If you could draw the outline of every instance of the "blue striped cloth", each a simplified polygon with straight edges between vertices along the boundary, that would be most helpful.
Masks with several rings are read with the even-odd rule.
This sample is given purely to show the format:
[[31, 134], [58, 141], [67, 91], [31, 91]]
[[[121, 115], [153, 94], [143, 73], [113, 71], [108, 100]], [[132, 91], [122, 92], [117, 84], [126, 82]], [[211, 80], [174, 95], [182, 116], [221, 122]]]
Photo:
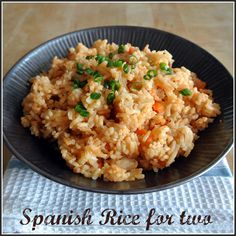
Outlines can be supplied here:
[[[188, 234], [195, 233], [233, 233], [234, 229], [233, 204], [233, 180], [231, 172], [225, 158], [208, 171], [201, 176], [189, 182], [173, 188], [157, 192], [133, 195], [122, 195], [93, 193], [72, 188], [56, 183], [38, 174], [29, 168], [23, 163], [15, 158], [12, 158], [4, 175], [3, 188], [3, 233], [39, 233], [43, 234], [58, 233], [90, 234], [97, 233], [115, 233], [119, 234], [130, 233], [153, 233], [157, 234], [172, 233], [184, 233]], [[20, 224], [21, 220], [27, 221], [23, 216], [23, 210], [30, 207], [32, 217], [39, 214], [45, 217], [49, 215], [69, 215], [71, 210], [78, 213], [90, 208], [94, 223], [90, 225], [46, 225], [42, 223], [33, 229], [32, 221], [24, 225]], [[153, 207], [161, 215], [170, 214], [177, 219], [183, 211], [190, 215], [210, 215], [213, 222], [207, 225], [180, 225], [176, 219], [173, 225], [153, 225], [147, 230], [145, 220]], [[101, 211], [114, 208], [118, 212], [123, 211], [123, 213], [132, 215], [136, 214], [140, 215], [140, 223], [137, 225], [100, 225], [98, 220], [101, 220]]]
[[219, 176], [228, 177], [226, 176], [232, 177], [232, 174], [227, 161], [225, 157], [224, 159], [211, 168], [211, 169], [203, 174], [203, 176]]

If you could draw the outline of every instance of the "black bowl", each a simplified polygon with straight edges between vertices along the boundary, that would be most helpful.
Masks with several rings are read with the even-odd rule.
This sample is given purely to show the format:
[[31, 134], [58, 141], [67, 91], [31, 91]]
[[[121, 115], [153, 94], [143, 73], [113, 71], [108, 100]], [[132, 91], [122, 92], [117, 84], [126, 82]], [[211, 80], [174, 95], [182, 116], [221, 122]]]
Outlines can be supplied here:
[[[34, 170], [50, 179], [65, 185], [89, 191], [108, 193], [141, 193], [161, 190], [172, 187], [190, 180], [202, 174], [218, 162], [227, 152], [230, 148], [233, 142], [233, 80], [231, 75], [219, 61], [203, 49], [191, 42], [178, 36], [159, 30], [151, 28], [136, 27], [128, 26], [112, 26], [110, 27], [101, 27], [82, 30], [66, 34], [53, 39], [41, 45], [33, 50], [17, 62], [5, 77], [3, 87], [3, 121], [4, 139], [6, 143], [15, 156], [27, 164]], [[31, 135], [29, 130], [22, 127], [20, 120], [22, 113], [21, 101], [29, 91], [29, 85], [28, 80], [41, 72], [49, 69], [52, 58], [56, 55], [63, 58], [67, 53], [69, 47], [75, 46], [79, 41], [90, 47], [96, 39], [107, 39], [118, 44], [129, 42], [134, 45], [142, 48], [148, 43], [151, 49], [162, 50], [166, 49], [172, 54], [175, 60], [174, 67], [184, 66], [196, 73], [202, 80], [206, 82], [209, 89], [213, 90], [215, 101], [221, 105], [222, 113], [205, 131], [201, 132], [200, 137], [195, 143], [195, 147], [188, 158], [179, 158], [170, 167], [156, 173], [147, 171], [145, 179], [132, 182], [113, 183], [100, 180], [92, 180], [74, 173], [66, 167], [64, 160], [60, 157], [60, 153], [56, 150], [52, 144], [44, 140], [41, 140]]]

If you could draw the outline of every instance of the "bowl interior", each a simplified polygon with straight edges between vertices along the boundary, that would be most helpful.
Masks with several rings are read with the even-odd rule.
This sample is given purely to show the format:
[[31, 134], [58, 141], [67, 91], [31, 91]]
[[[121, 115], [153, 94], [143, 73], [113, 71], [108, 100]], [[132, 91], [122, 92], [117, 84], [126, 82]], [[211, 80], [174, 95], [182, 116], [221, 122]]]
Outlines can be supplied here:
[[[3, 92], [3, 110], [4, 138], [8, 146], [17, 157], [25, 162], [32, 168], [41, 174], [57, 182], [74, 187], [87, 190], [110, 193], [132, 193], [145, 192], [167, 188], [191, 179], [202, 173], [215, 164], [226, 152], [232, 144], [233, 128], [233, 82], [232, 77], [220, 62], [204, 50], [191, 42], [172, 34], [155, 29], [138, 27], [119, 26], [95, 28], [79, 31], [64, 35], [47, 42], [32, 51], [19, 61], [16, 64], [9, 72], [4, 79]], [[197, 74], [201, 79], [207, 83], [207, 87], [213, 91], [215, 101], [220, 104], [222, 113], [207, 129], [200, 133], [200, 138], [196, 141], [194, 149], [187, 158], [179, 157], [170, 167], [156, 173], [147, 171], [145, 179], [132, 182], [115, 183], [107, 182], [100, 180], [95, 181], [74, 173], [66, 167], [65, 163], [54, 144], [31, 135], [29, 130], [22, 127], [20, 123], [20, 118], [22, 114], [21, 102], [28, 92], [30, 87], [28, 80], [42, 71], [48, 70], [54, 56], [63, 57], [67, 54], [68, 48], [76, 46], [78, 42], [81, 42], [89, 47], [93, 42], [100, 38], [119, 44], [128, 42], [142, 49], [147, 43], [154, 50], [167, 50], [172, 54], [175, 61], [173, 66], [176, 67], [184, 66]]]

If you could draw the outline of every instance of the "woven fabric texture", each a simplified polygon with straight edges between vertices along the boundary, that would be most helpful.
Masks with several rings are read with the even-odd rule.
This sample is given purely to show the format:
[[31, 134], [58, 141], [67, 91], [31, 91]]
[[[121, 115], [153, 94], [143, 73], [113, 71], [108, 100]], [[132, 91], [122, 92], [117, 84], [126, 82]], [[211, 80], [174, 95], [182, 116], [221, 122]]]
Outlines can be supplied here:
[[[182, 185], [167, 190], [151, 193], [131, 195], [123, 195], [103, 194], [83, 191], [68, 187], [49, 180], [33, 171], [20, 161], [14, 158], [10, 162], [4, 176], [3, 187], [3, 233], [10, 233], [87, 233], [159, 233], [233, 233], [233, 180], [228, 167], [226, 161], [221, 162], [204, 175]], [[46, 225], [42, 223], [33, 229], [33, 219], [35, 215], [43, 215], [43, 221], [49, 215], [65, 215], [69, 216], [82, 215], [85, 209], [90, 209], [93, 223], [90, 225], [70, 225]], [[140, 215], [139, 224], [135, 225], [111, 225], [110, 222], [105, 225], [100, 225], [99, 221], [105, 222], [101, 214], [104, 209], [115, 209], [118, 215], [132, 215], [136, 214]], [[194, 225], [180, 224], [180, 215], [184, 210], [188, 216], [201, 215], [203, 220], [203, 217], [210, 214], [212, 223], [206, 224], [201, 223]], [[158, 225], [155, 223], [147, 230], [147, 220], [149, 213], [152, 208], [156, 209], [154, 214], [151, 219], [152, 224], [158, 217], [158, 215], [171, 215], [174, 222], [170, 225], [166, 223]], [[26, 225], [19, 224], [21, 220], [25, 224], [27, 220], [23, 215], [23, 210], [29, 207], [32, 211], [27, 213], [32, 221]]]

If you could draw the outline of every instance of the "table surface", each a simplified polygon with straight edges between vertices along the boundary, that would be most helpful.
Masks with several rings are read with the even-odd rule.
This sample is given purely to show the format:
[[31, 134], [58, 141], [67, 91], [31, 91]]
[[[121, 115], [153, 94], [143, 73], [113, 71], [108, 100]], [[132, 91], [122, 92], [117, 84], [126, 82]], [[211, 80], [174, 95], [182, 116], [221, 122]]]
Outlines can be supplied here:
[[[110, 25], [133, 25], [158, 28], [179, 35], [192, 41], [208, 51], [224, 64], [231, 74], [233, 74], [233, 3], [132, 3], [50, 3], [24, 3], [3, 3], [3, 10], [3, 75], [7, 72], [16, 61], [29, 51], [40, 44], [54, 37], [68, 32], [91, 27]], [[9, 150], [4, 145], [4, 170], [10, 156]], [[233, 169], [233, 150], [231, 149], [227, 156], [232, 171]]]

